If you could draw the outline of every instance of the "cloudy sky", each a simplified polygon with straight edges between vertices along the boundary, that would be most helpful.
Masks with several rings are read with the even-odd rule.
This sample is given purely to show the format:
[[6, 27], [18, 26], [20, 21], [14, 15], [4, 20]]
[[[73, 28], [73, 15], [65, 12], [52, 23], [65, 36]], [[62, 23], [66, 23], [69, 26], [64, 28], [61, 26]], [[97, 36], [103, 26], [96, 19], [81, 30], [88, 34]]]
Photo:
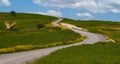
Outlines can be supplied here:
[[8, 12], [12, 10], [13, 10], [17, 12], [23, 12], [30, 13], [41, 14], [54, 16], [59, 17], [64, 17], [73, 19], [90, 20], [107, 20], [116, 21], [120, 21], [120, 0], [0, 0], [0, 12]]

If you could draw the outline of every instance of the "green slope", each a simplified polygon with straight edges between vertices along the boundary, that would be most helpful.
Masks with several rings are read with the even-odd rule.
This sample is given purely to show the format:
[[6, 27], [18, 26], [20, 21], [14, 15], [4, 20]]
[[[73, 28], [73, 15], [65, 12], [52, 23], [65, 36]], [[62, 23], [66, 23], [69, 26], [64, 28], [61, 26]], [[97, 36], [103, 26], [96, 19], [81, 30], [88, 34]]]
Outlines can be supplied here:
[[120, 43], [120, 22], [116, 22], [104, 21], [94, 21], [96, 20], [92, 21], [77, 21], [66, 19], [61, 22], [64, 22], [76, 25], [76, 26], [88, 29], [90, 32], [101, 33], [108, 36], [109, 37], [115, 40], [117, 42], [115, 43]]
[[[61, 28], [57, 27], [50, 27], [45, 26], [44, 28], [38, 29], [37, 30], [36, 25], [40, 23], [41, 24], [45, 24], [43, 25], [49, 24], [53, 21], [57, 19], [58, 18], [48, 16], [33, 14], [17, 13], [17, 16], [15, 17], [12, 16], [8, 13], [0, 13], [0, 30], [2, 30], [2, 32], [0, 32], [0, 53], [13, 52], [17, 51], [28, 50], [38, 48], [42, 48], [46, 47], [53, 46], [61, 45], [69, 43], [68, 41], [70, 40], [74, 40], [80, 37], [81, 36], [67, 29], [65, 30], [61, 30]], [[15, 28], [19, 29], [18, 30], [17, 33], [13, 31], [7, 30], [6, 29], [4, 23], [4, 21], [6, 21], [10, 23], [15, 22], [16, 22], [16, 24]]]
[[65, 18], [62, 22], [73, 24], [80, 27], [85, 28], [92, 32], [105, 34], [106, 35], [115, 40], [117, 42], [113, 43], [111, 42], [103, 43], [99, 43], [92, 45], [84, 45], [72, 47], [64, 49], [59, 50], [47, 56], [37, 60], [38, 61], [36, 61], [31, 64], [120, 64], [119, 58], [120, 60], [120, 54], [119, 56], [120, 52], [120, 22], [113, 22], [103, 21], [105, 22], [101, 21], [78, 21], [66, 19]]

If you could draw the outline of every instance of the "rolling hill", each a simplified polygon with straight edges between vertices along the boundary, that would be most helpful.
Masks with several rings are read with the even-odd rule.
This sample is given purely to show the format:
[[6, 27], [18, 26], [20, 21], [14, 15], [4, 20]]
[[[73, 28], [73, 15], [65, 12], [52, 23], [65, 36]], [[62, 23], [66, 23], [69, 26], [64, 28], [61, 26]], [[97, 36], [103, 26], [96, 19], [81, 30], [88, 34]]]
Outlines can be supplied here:
[[31, 64], [120, 64], [120, 60], [119, 62], [120, 56], [120, 50], [119, 52], [120, 48], [120, 22], [116, 22], [104, 21], [105, 22], [101, 21], [82, 21], [78, 20], [80, 21], [75, 20], [65, 19], [61, 22], [69, 23], [77, 26], [80, 27], [88, 29], [88, 31], [96, 33], [101, 33], [105, 35], [114, 40], [116, 41], [114, 42], [110, 41], [112, 42], [99, 43], [92, 45], [85, 44], [85, 45], [76, 46], [64, 49], [59, 50], [49, 55], [37, 60]]
[[[69, 44], [68, 40], [72, 40], [73, 43], [77, 42], [73, 40], [75, 40], [81, 37], [81, 36], [76, 33], [73, 32], [67, 29], [64, 29], [60, 27], [56, 27], [51, 24], [51, 22], [52, 22], [58, 18], [47, 16], [35, 14], [18, 13], [17, 12], [16, 17], [10, 15], [10, 13], [0, 13], [0, 31], [1, 29], [0, 36], [0, 53], [4, 53], [13, 52], [29, 50], [33, 49], [44, 48], [54, 46]], [[16, 31], [7, 30], [5, 25], [4, 22], [7, 22], [11, 24], [14, 22], [16, 22], [16, 25], [13, 27], [18, 30], [15, 32]], [[36, 27], [39, 23], [40, 24], [44, 25], [44, 27], [39, 29]], [[79, 39], [78, 41], [80, 41]]]

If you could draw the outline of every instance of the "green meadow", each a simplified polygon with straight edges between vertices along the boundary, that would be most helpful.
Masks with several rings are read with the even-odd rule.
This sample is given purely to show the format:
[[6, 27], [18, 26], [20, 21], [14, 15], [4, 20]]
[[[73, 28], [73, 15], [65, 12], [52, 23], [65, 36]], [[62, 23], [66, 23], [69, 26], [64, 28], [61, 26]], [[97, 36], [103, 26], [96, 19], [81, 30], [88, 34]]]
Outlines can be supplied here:
[[93, 45], [86, 44], [84, 45], [76, 46], [63, 49], [57, 51], [52, 53], [52, 54], [49, 55], [37, 60], [32, 63], [33, 64], [120, 64], [120, 60], [119, 62], [120, 56], [120, 22], [116, 22], [104, 21], [99, 21], [93, 20], [85, 21], [77, 20], [79, 21], [75, 20], [65, 19], [61, 22], [73, 24], [79, 27], [85, 28], [89, 30], [90, 32], [99, 33], [103, 34], [116, 41], [114, 42], [116, 43], [110, 42], [106, 42], [104, 43], [100, 42]]
[[[63, 45], [71, 43], [76, 43], [74, 42], [82, 41], [80, 39], [76, 41], [76, 39], [80, 38], [81, 36], [78, 34], [71, 31], [72, 30], [64, 29], [64, 30], [60, 27], [52, 27], [48, 25], [53, 21], [57, 19], [58, 18], [47, 16], [34, 14], [18, 13], [17, 13], [16, 17], [12, 16], [8, 13], [0, 13], [0, 30], [3, 32], [0, 32], [0, 53], [5, 53], [21, 51], [30, 50], [32, 49], [43, 48], [54, 46]], [[18, 29], [17, 30], [16, 32], [9, 30], [7, 30], [5, 24], [4, 26], [4, 21], [6, 21], [10, 23], [16, 22], [16, 24], [14, 28]], [[38, 24], [43, 24], [44, 26], [45, 27], [39, 29], [35, 26]], [[73, 42], [67, 42], [71, 40]]]

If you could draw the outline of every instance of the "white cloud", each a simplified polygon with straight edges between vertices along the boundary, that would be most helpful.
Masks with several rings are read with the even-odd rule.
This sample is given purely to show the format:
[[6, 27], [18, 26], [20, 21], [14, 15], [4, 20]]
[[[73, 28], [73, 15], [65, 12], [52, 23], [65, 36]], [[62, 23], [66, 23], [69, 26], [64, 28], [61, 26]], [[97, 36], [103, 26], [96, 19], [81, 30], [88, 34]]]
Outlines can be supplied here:
[[115, 9], [110, 10], [114, 13], [120, 13], [120, 10], [116, 9]]
[[115, 5], [120, 5], [120, 0], [108, 0], [110, 1], [106, 0], [103, 0], [103, 2], [108, 4]]
[[[46, 6], [54, 7], [61, 8], [70, 8], [80, 10], [84, 10], [94, 13], [103, 13], [112, 12], [113, 9], [117, 9], [120, 8], [115, 6], [120, 6], [120, 0], [61, 0], [63, 1], [57, 0], [33, 0], [34, 3], [39, 5]], [[119, 9], [118, 11], [120, 11]]]
[[0, 0], [0, 6], [10, 6], [12, 4], [8, 1], [10, 0]]
[[46, 12], [27, 12], [30, 13], [39, 14], [52, 16], [58, 17], [62, 17], [62, 13], [58, 11], [53, 10], [49, 10]]
[[62, 17], [62, 13], [54, 10], [49, 10], [45, 13], [48, 15], [58, 17]]
[[78, 13], [76, 14], [79, 18], [86, 19], [92, 19], [94, 17], [89, 13]]

